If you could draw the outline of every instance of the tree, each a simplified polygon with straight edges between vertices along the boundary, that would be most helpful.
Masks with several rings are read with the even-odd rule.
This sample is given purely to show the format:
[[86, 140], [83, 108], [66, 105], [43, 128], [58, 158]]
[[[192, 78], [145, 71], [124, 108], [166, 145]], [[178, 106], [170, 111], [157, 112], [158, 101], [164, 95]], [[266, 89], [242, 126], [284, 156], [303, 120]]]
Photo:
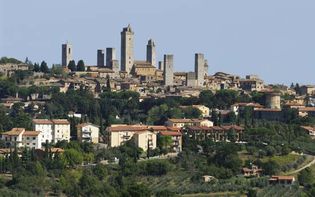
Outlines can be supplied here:
[[40, 67], [38, 63], [34, 63], [33, 71], [36, 72], [40, 72]]
[[77, 70], [76, 64], [74, 60], [71, 60], [68, 65], [68, 69], [69, 69], [73, 72]]
[[311, 168], [307, 167], [309, 168], [306, 168], [299, 172], [298, 177], [297, 177], [300, 184], [304, 186], [307, 186], [312, 184], [313, 182], [314, 177], [313, 177]]
[[188, 106], [190, 107], [187, 107], [183, 109], [184, 117], [187, 118], [200, 118], [202, 114], [202, 112], [198, 109], [194, 107]]
[[63, 155], [68, 165], [72, 166], [70, 167], [76, 167], [74, 166], [78, 165], [82, 164], [83, 160], [83, 156], [80, 152], [75, 149], [66, 149]]
[[46, 62], [44, 61], [42, 61], [40, 67], [40, 71], [44, 73], [48, 73], [49, 71], [49, 69]]
[[85, 65], [83, 60], [79, 60], [77, 66], [77, 71], [85, 71]]

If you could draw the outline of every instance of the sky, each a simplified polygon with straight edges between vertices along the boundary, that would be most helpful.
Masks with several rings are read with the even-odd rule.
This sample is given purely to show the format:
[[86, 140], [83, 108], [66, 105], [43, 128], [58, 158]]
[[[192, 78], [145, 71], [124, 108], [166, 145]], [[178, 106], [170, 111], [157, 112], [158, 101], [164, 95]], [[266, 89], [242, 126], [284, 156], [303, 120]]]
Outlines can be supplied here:
[[130, 24], [135, 34], [135, 60], [144, 60], [146, 56], [146, 46], [148, 39], [152, 38], [155, 42], [157, 50], [157, 59], [162, 60], [164, 54], [174, 54], [174, 66], [176, 71], [194, 71], [194, 53], [204, 53], [209, 65], [209, 75], [219, 71], [239, 75], [243, 77], [248, 74], [257, 74], [267, 83], [289, 84], [297, 82], [301, 84], [315, 84], [315, 27], [314, 23], [315, 15], [315, 0], [262, 0], [258, 1], [248, 0], [125, 0], [56, 0], [52, 1], [34, 0], [0, 0], [0, 56], [14, 57], [23, 60], [27, 57], [34, 62], [46, 61], [49, 65], [61, 63], [61, 44], [67, 42], [73, 44], [73, 55], [76, 62], [82, 58], [86, 65], [96, 65], [96, 50], [108, 47], [113, 47], [117, 49], [117, 56], [120, 60], [120, 33], [122, 28]]

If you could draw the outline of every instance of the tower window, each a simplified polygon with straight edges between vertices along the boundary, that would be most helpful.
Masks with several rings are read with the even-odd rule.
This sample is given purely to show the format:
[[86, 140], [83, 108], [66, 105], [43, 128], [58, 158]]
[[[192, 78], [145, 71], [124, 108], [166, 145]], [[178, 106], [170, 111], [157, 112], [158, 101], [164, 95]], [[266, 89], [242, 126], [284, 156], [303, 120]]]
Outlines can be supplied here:
[[69, 47], [68, 51], [69, 55], [71, 53], [71, 49]]

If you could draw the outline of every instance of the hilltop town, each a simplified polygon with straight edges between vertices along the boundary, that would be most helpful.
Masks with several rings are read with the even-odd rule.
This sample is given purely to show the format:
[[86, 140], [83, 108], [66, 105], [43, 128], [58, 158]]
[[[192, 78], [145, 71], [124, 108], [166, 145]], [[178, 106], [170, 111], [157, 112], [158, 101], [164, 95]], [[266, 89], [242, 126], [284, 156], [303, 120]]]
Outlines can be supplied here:
[[[191, 58], [194, 63], [193, 72], [176, 72], [174, 65], [177, 57], [172, 54], [165, 54], [163, 60], [158, 60], [156, 52], [157, 45], [153, 39], [147, 40], [145, 60], [136, 60], [134, 49], [134, 29], [129, 25], [121, 30], [120, 60], [114, 48], [96, 49], [96, 65], [86, 65], [83, 59], [74, 60], [75, 45], [67, 43], [61, 45], [61, 64], [48, 65], [44, 60], [38, 64], [27, 59], [23, 61], [3, 56], [0, 60], [0, 130], [1, 134], [0, 147], [0, 191], [6, 197], [18, 192], [18, 196], [30, 195], [47, 196], [186, 196], [197, 194], [207, 194], [231, 196], [302, 196], [315, 196], [315, 85], [307, 84], [293, 84], [289, 86], [276, 84], [267, 84], [256, 75], [239, 76], [223, 72], [212, 71], [204, 53], [196, 52]], [[209, 70], [215, 74], [209, 76]]]

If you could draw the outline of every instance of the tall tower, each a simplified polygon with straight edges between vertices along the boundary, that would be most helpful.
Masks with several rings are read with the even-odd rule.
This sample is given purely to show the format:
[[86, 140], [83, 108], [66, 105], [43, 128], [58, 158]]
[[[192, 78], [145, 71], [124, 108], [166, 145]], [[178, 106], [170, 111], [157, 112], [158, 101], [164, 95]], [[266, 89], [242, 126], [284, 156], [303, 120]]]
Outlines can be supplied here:
[[116, 49], [114, 48], [106, 48], [106, 66], [112, 69], [113, 69], [113, 60], [116, 60]]
[[72, 57], [72, 45], [68, 43], [64, 44], [62, 44], [62, 66], [67, 67], [70, 61], [73, 60]]
[[195, 56], [195, 70], [197, 82], [197, 86], [203, 87], [204, 85], [205, 69], [205, 65], [204, 54], [198, 53], [196, 53]]
[[164, 85], [167, 86], [172, 86], [173, 84], [173, 55], [164, 55]]
[[130, 24], [129, 23], [128, 27], [123, 28], [123, 30], [121, 33], [121, 71], [125, 71], [129, 74], [131, 70], [134, 63], [134, 33], [131, 28]]
[[146, 50], [146, 61], [151, 63], [155, 68], [156, 66], [156, 50], [154, 41], [151, 38], [148, 42]]
[[104, 62], [105, 64], [104, 59], [104, 50], [100, 49], [98, 49], [97, 52], [97, 66], [100, 67], [104, 67], [105, 66]]

